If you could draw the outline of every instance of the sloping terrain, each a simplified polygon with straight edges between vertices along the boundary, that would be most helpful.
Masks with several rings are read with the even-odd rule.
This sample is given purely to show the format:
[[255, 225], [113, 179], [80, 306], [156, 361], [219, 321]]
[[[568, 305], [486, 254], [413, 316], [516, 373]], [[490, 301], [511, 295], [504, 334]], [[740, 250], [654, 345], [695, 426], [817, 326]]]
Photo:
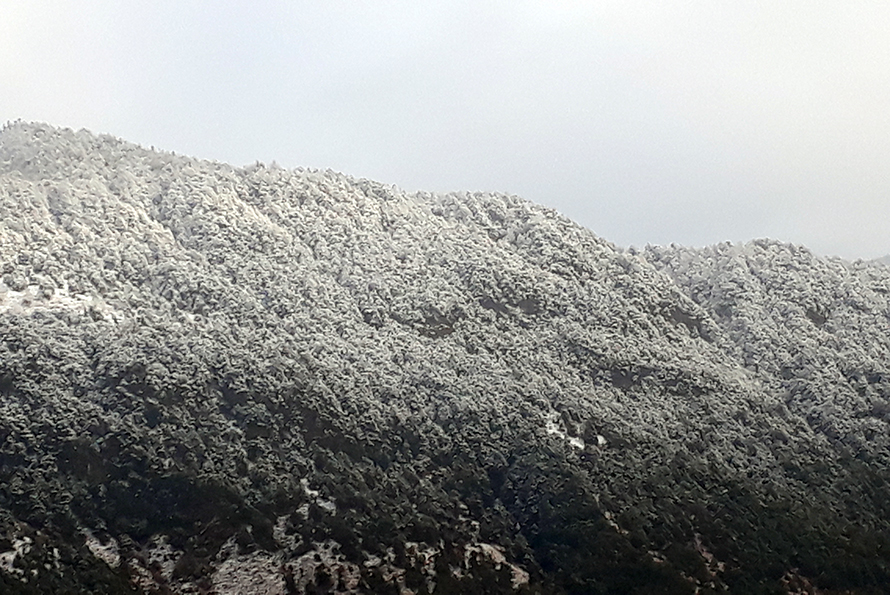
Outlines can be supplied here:
[[18, 122], [0, 131], [0, 592], [19, 593], [786, 593], [884, 593], [890, 581], [890, 452], [890, 269], [882, 265], [818, 259], [802, 248], [766, 242], [701, 250], [662, 248], [625, 252], [551, 211], [510, 195], [414, 193], [332, 172], [230, 166], [147, 150], [114, 138]]

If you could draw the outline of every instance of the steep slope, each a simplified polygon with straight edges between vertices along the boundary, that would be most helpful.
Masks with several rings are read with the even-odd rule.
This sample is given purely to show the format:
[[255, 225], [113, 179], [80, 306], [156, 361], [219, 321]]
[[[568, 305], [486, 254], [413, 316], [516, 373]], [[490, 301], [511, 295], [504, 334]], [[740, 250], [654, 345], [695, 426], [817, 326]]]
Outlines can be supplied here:
[[[511, 195], [412, 193], [330, 172], [230, 166], [154, 152], [105, 136], [16, 122], [0, 133], [0, 553], [0, 588], [10, 592], [433, 592], [623, 593], [772, 592], [811, 580], [821, 588], [875, 594], [889, 583], [886, 423], [887, 323], [889, 273], [883, 268], [823, 261], [778, 245], [802, 272], [809, 318], [782, 318], [776, 336], [753, 334], [696, 288], [721, 277], [693, 252], [625, 253], [562, 217]], [[867, 306], [825, 316], [824, 269], [865, 281], [870, 293], [847, 292]], [[803, 361], [795, 348], [819, 339], [831, 323], [843, 341]], [[836, 436], [797, 402], [815, 391], [824, 415], [847, 432]], [[803, 374], [815, 366], [865, 374], [834, 393], [836, 375]], [[777, 264], [766, 258], [754, 274], [782, 276]], [[757, 325], [770, 318], [773, 305], [758, 301]], [[849, 434], [870, 442], [860, 452], [844, 441]], [[730, 303], [748, 312], [744, 285]]]
[[[882, 264], [817, 258], [805, 248], [760, 239], [745, 246], [722, 245], [698, 250], [683, 248], [647, 248], [645, 258], [670, 275], [721, 328], [726, 351], [750, 371], [769, 394], [779, 395], [790, 417], [804, 421], [814, 434], [811, 442], [827, 445], [834, 458], [826, 461], [823, 451], [787, 461], [788, 472], [801, 475], [810, 483], [817, 480], [832, 493], [833, 506], [839, 514], [868, 526], [890, 517], [888, 490], [890, 451], [890, 318], [888, 269]], [[869, 511], [878, 512], [878, 519], [870, 519]]]

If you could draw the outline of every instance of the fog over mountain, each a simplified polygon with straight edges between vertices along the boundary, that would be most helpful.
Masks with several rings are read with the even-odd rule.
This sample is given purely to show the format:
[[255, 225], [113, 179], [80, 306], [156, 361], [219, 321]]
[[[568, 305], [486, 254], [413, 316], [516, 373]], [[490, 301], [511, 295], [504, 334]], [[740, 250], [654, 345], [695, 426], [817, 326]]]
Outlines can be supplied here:
[[881, 263], [819, 258], [803, 247], [766, 240], [693, 249], [671, 246], [624, 251], [552, 211], [511, 195], [405, 193], [392, 186], [332, 172], [253, 165], [244, 169], [150, 150], [110, 137], [16, 121], [0, 135], [0, 593], [604, 593], [887, 593], [890, 577], [890, 268]]

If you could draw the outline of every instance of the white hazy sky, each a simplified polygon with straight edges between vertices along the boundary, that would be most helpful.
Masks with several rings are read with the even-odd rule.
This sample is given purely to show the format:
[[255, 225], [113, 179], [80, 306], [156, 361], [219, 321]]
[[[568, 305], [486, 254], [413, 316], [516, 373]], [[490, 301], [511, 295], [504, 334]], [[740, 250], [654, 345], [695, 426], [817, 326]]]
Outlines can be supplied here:
[[820, 254], [866, 259], [890, 253], [890, 5], [886, 0], [746, 0], [462, 1], [331, 0], [315, 1], [30, 1], [0, 3], [0, 120], [25, 119], [112, 134], [145, 145], [241, 165], [257, 161], [332, 169], [413, 189], [507, 191], [555, 208], [618, 245], [681, 243], [692, 246], [765, 237], [806, 244]]

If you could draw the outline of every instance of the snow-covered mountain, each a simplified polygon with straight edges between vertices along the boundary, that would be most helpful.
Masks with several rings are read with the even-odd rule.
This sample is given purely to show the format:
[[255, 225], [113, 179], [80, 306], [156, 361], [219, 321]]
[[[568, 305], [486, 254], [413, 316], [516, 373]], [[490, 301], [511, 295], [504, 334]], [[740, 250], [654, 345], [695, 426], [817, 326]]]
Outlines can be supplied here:
[[333, 172], [256, 166], [241, 168], [152, 151], [106, 136], [17, 122], [0, 131], [0, 591], [12, 593], [665, 593], [884, 592], [890, 581], [890, 269], [880, 264], [821, 259], [800, 247], [765, 241], [695, 250], [677, 247], [624, 251], [555, 213], [511, 195], [414, 193]]

